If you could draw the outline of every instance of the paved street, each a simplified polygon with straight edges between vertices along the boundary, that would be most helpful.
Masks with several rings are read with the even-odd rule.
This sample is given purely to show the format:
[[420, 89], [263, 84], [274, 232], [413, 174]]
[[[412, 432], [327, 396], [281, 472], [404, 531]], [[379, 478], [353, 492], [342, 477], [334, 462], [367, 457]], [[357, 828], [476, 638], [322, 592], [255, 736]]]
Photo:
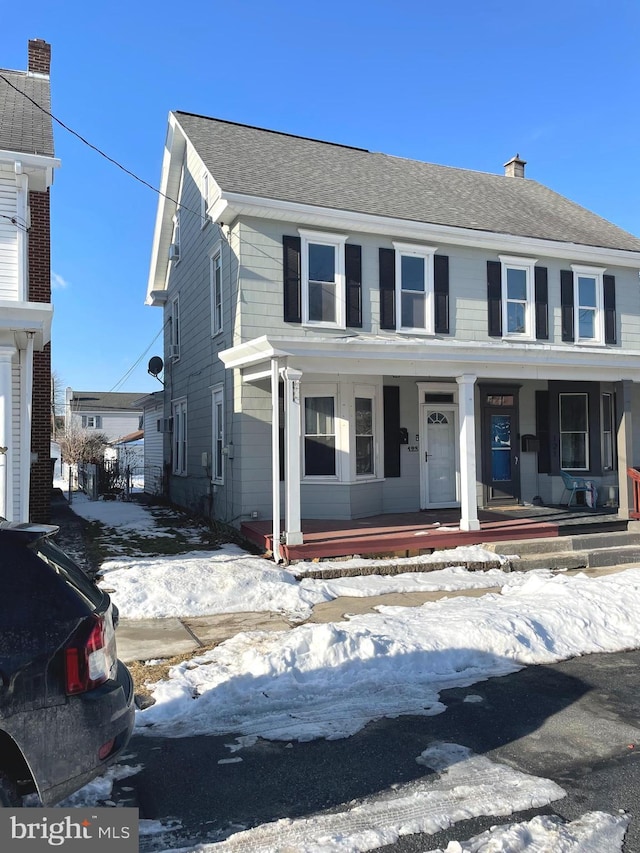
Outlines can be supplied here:
[[518, 673], [441, 693], [448, 711], [433, 717], [406, 717], [375, 722], [349, 739], [291, 744], [261, 741], [234, 754], [226, 746], [234, 737], [193, 737], [174, 739], [135, 736], [127, 763], [143, 763], [142, 772], [121, 782], [113, 791], [124, 803], [132, 798], [140, 808], [141, 818], [179, 821], [180, 829], [142, 840], [141, 851], [160, 850], [227, 836], [230, 832], [287, 817], [300, 817], [327, 810], [337, 810], [360, 799], [374, 797], [432, 772], [414, 760], [435, 740], [461, 744], [486, 758], [556, 781], [568, 795], [543, 809], [499, 818], [495, 816], [467, 821], [434, 836], [408, 836], [380, 850], [417, 853], [470, 837], [497, 823], [526, 819], [538, 813], [559, 814], [570, 821], [593, 809], [617, 814], [621, 809], [633, 815], [624, 850], [628, 853], [640, 852], [640, 828], [636, 816], [640, 794], [638, 666], [640, 651], [621, 654], [590, 655], [553, 666], [530, 667]]

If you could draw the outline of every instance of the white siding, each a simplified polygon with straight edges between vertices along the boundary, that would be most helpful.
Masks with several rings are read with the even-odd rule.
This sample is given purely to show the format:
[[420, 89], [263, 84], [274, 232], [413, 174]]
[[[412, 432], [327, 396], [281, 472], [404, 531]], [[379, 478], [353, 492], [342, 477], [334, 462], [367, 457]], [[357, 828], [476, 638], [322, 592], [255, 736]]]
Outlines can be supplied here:
[[13, 518], [24, 521], [27, 519], [20, 519], [20, 512], [21, 483], [20, 470], [21, 448], [21, 420], [20, 369], [19, 358], [15, 355], [12, 366], [12, 397], [11, 401], [12, 423], [12, 471], [11, 475], [13, 487]]
[[17, 205], [17, 190], [14, 180], [5, 178], [0, 176], [0, 299], [9, 300], [18, 300], [18, 239], [16, 226], [7, 217], [12, 217], [16, 215]]
[[162, 427], [163, 413], [162, 403], [144, 410], [144, 489], [147, 494], [160, 494], [162, 490], [163, 458], [163, 431], [158, 429], [158, 420]]

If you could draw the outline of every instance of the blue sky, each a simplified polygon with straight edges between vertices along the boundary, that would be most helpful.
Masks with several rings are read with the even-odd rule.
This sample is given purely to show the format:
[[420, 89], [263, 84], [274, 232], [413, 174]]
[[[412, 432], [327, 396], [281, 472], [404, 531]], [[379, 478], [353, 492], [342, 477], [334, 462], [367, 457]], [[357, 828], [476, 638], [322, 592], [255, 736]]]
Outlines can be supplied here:
[[[182, 4], [143, 0], [98, 4], [68, 0], [31, 0], [22, 12], [14, 2], [3, 10], [0, 38], [0, 67], [25, 70], [28, 38], [43, 38], [52, 44], [52, 110], [58, 118], [148, 182], [158, 187], [168, 111], [178, 109], [441, 164], [497, 173], [517, 151], [527, 162], [527, 175], [640, 236], [639, 56], [640, 4], [635, 0], [522, 0], [459, 0], [447, 3], [367, 0], [325, 0], [321, 2], [188, 0]], [[54, 125], [57, 155], [63, 160], [52, 191], [52, 262], [55, 312], [51, 358], [62, 383], [76, 389], [142, 391], [160, 389], [145, 369], [150, 355], [161, 354], [161, 309], [144, 306], [157, 197], [59, 127]]]

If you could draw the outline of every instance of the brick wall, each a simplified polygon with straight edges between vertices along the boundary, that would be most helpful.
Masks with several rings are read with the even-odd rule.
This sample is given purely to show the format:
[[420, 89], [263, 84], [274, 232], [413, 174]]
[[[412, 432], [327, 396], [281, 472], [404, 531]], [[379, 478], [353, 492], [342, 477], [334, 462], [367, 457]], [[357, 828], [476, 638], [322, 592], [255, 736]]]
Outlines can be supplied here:
[[51, 47], [48, 43], [41, 39], [30, 39], [28, 45], [28, 70], [35, 73], [50, 74]]
[[[50, 461], [51, 419], [51, 352], [49, 343], [43, 351], [34, 354], [31, 452], [38, 455], [31, 467], [30, 521], [47, 522], [50, 517], [50, 501], [52, 486], [52, 469]], [[50, 265], [50, 207], [49, 192], [29, 192], [29, 202], [31, 213], [31, 227], [29, 233], [29, 302], [51, 302]]]

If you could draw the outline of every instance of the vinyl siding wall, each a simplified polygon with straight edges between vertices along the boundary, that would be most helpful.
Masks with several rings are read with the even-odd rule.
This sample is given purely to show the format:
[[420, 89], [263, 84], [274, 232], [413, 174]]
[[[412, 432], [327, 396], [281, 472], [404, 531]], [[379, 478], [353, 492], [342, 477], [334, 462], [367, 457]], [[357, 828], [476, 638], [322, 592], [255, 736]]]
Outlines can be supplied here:
[[17, 227], [11, 223], [10, 218], [16, 215], [17, 205], [17, 190], [14, 177], [6, 177], [0, 171], [0, 300], [18, 300], [19, 296], [18, 289], [18, 246]]

